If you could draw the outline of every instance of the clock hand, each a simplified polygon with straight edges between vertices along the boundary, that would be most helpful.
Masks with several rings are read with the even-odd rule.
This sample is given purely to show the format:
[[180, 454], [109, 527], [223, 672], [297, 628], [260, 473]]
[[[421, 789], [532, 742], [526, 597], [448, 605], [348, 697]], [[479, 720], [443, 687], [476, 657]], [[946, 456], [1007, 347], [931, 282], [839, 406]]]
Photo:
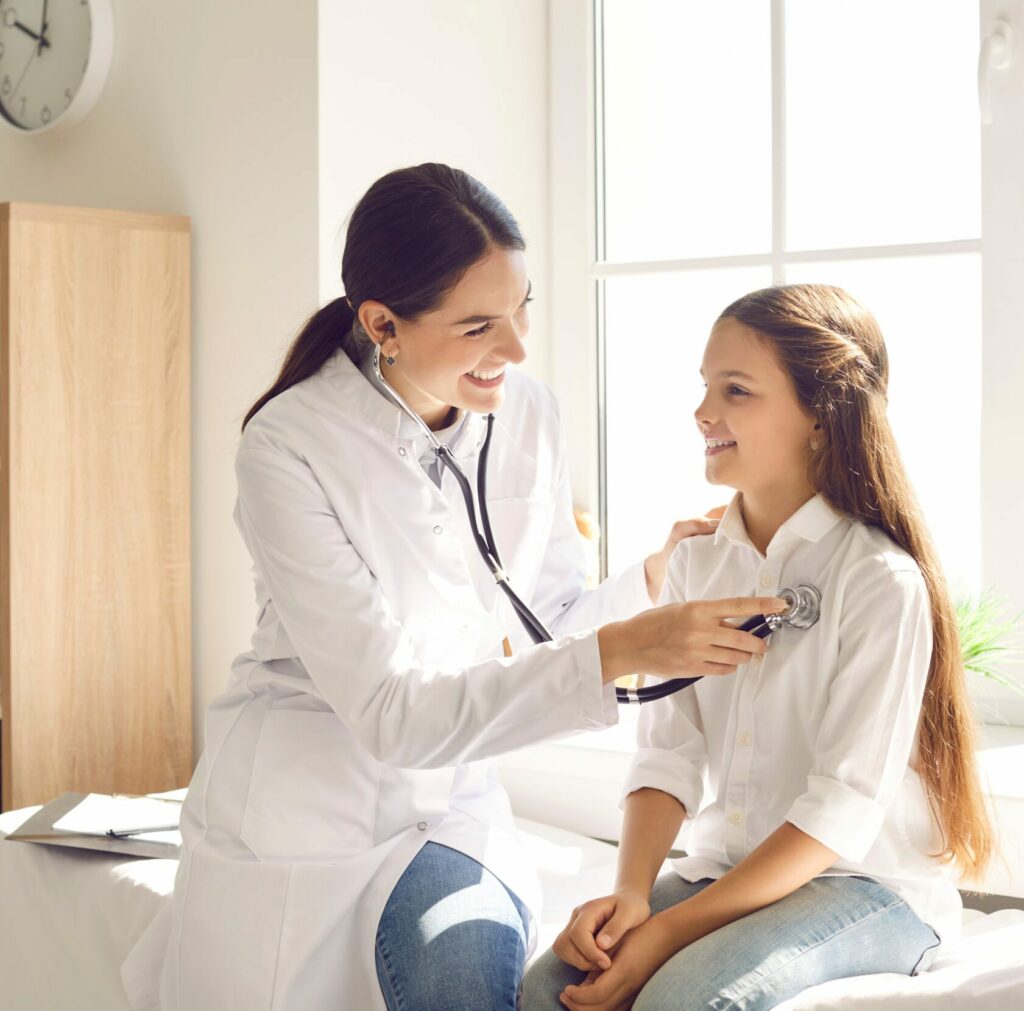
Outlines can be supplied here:
[[40, 43], [40, 49], [44, 46], [49, 46], [50, 44], [46, 39], [35, 33], [20, 23], [20, 21], [16, 21], [13, 25]]
[[11, 95], [10, 100], [12, 103], [28, 70], [37, 54], [35, 50], [33, 50], [25, 66]]
[[40, 33], [39, 55], [42, 55], [42, 52], [44, 45], [49, 46], [49, 42], [45, 39], [46, 31], [48, 24], [46, 18], [48, 0], [44, 0], [42, 15], [42, 24], [40, 29]]

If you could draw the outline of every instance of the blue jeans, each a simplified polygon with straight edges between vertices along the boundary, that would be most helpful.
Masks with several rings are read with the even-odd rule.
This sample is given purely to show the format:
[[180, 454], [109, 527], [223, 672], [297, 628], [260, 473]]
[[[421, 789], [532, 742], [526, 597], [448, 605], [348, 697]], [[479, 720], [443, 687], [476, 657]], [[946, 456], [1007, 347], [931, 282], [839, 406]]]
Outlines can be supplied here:
[[[632, 1011], [761, 1011], [775, 1007], [809, 987], [834, 979], [873, 973], [893, 972], [912, 975], [931, 961], [925, 955], [940, 943], [935, 933], [892, 891], [866, 877], [833, 876], [817, 878], [778, 902], [716, 930], [675, 954], [651, 977], [634, 1002]], [[531, 966], [523, 983], [521, 1011], [565, 1011], [558, 996], [566, 985], [579, 983], [587, 974], [562, 962], [549, 950]], [[651, 895], [652, 914], [680, 903], [712, 884], [709, 878], [691, 884], [673, 873], [658, 878]]]
[[384, 909], [376, 936], [376, 969], [388, 1011], [515, 1011], [518, 987], [524, 971], [528, 933], [528, 911], [518, 897], [474, 859], [441, 844], [427, 842], [399, 880]]

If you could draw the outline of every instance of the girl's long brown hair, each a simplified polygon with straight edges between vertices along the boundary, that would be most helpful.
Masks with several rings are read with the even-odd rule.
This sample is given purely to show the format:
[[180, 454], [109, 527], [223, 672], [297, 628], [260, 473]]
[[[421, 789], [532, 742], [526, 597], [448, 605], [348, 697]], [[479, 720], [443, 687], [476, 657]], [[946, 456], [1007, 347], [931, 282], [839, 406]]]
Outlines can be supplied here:
[[873, 316], [844, 290], [826, 285], [791, 285], [763, 289], [740, 298], [722, 313], [720, 319], [733, 318], [766, 338], [793, 380], [800, 403], [821, 425], [824, 446], [811, 455], [810, 482], [834, 507], [884, 531], [917, 561], [930, 597], [934, 643], [918, 732], [919, 771], [943, 839], [942, 859], [955, 860], [969, 877], [978, 878], [992, 855], [991, 828], [980, 788], [975, 761], [975, 723], [969, 702], [955, 613], [942, 569], [902, 463], [887, 417], [888, 358], [881, 332]]

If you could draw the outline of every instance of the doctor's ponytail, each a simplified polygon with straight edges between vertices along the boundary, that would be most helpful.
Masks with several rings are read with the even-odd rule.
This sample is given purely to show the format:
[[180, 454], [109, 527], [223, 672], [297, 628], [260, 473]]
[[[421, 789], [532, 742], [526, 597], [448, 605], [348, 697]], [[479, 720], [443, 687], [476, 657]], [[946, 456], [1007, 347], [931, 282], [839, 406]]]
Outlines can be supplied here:
[[809, 477], [812, 487], [835, 508], [882, 530], [918, 562], [931, 602], [933, 648], [918, 729], [918, 769], [943, 840], [942, 857], [955, 861], [969, 877], [978, 878], [989, 860], [992, 847], [991, 828], [979, 782], [975, 760], [975, 723], [968, 694], [955, 613], [939, 560], [902, 463], [887, 417], [889, 365], [885, 344], [875, 318], [841, 288], [809, 284], [766, 288], [742, 297], [727, 308], [719, 319], [732, 318], [763, 336], [793, 380], [799, 402], [821, 425], [824, 445], [812, 454]]
[[466, 272], [492, 249], [523, 250], [526, 246], [515, 219], [498, 197], [467, 173], [442, 164], [428, 163], [387, 173], [370, 187], [351, 213], [343, 254], [341, 277], [346, 294], [326, 304], [308, 319], [288, 350], [278, 378], [247, 412], [241, 428], [269, 401], [292, 386], [315, 374], [340, 347], [358, 365], [369, 351], [370, 341], [357, 320], [358, 306], [369, 298], [384, 303], [397, 317], [411, 322], [437, 307]]

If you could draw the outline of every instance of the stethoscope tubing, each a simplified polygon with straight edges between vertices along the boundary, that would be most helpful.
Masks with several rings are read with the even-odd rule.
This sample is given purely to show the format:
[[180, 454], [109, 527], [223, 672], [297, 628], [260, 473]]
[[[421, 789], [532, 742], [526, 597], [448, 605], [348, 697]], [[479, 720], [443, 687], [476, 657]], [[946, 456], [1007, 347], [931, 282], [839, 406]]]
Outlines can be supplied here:
[[[553, 637], [544, 624], [511, 587], [497, 548], [490, 522], [486, 496], [486, 473], [494, 421], [493, 413], [486, 416], [487, 429], [477, 468], [477, 497], [475, 502], [469, 479], [454, 458], [449, 447], [441, 443], [419, 415], [414, 412], [384, 378], [380, 366], [381, 349], [378, 343], [373, 349], [373, 367], [376, 376], [395, 404], [418, 425], [426, 436], [440, 464], [450, 472], [458, 485], [465, 503], [472, 534], [479, 553], [500, 588], [507, 598], [525, 630], [535, 644], [553, 641]], [[694, 684], [700, 677], [670, 680], [637, 689], [614, 688], [618, 704], [635, 705], [657, 700]], [[740, 628], [763, 638], [774, 630], [765, 615], [758, 615], [744, 623]]]

